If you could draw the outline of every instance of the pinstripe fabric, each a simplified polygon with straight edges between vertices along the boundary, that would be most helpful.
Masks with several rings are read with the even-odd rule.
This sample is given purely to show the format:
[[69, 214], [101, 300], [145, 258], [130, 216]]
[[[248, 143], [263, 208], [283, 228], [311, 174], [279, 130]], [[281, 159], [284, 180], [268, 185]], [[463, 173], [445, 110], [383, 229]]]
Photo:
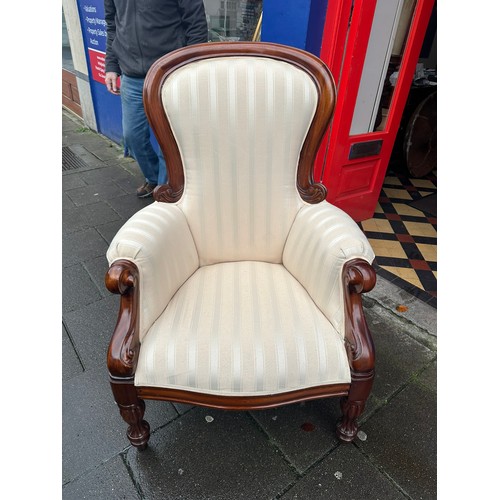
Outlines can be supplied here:
[[332, 383], [345, 383], [350, 381], [350, 374], [345, 350], [341, 336], [312, 301], [305, 289], [288, 272], [282, 265], [251, 261], [216, 264], [199, 268], [179, 290], [143, 340], [135, 380], [136, 385], [176, 388], [225, 395], [249, 395], [272, 394], [308, 387]]
[[320, 385], [350, 382], [350, 372], [343, 340], [344, 316], [340, 271], [346, 260], [358, 257], [373, 262], [374, 254], [363, 233], [348, 215], [326, 202], [311, 206], [302, 201], [296, 189], [296, 171], [301, 148], [316, 109], [318, 93], [310, 76], [289, 63], [256, 57], [230, 57], [195, 62], [177, 70], [167, 78], [162, 90], [162, 99], [182, 156], [185, 173], [185, 190], [177, 204], [153, 203], [133, 216], [115, 236], [107, 253], [109, 263], [123, 257], [136, 263], [140, 272], [140, 352], [135, 378], [135, 385], [174, 388], [215, 394], [248, 396], [281, 393]]
[[142, 339], [151, 325], [164, 309], [176, 291], [200, 265], [194, 242], [185, 217], [179, 208], [174, 205], [155, 202], [141, 210], [131, 217], [115, 236], [107, 252], [107, 259], [110, 264], [117, 259], [129, 259], [137, 265], [140, 273], [140, 338]]
[[258, 57], [232, 57], [213, 59], [192, 63], [178, 70], [166, 80], [162, 90], [162, 99], [182, 156], [186, 181], [184, 195], [178, 204], [186, 215], [200, 256], [200, 265], [239, 260], [257, 260], [281, 263], [283, 246], [293, 220], [302, 203], [296, 189], [296, 169], [301, 148], [317, 106], [317, 92], [313, 81], [307, 74], [290, 64]]
[[366, 237], [354, 221], [346, 213], [325, 201], [317, 205], [304, 206], [299, 212], [291, 229], [283, 254], [283, 264], [287, 269], [304, 287], [320, 309], [337, 330], [343, 334], [344, 330], [344, 316], [343, 293], [341, 279], [341, 269], [346, 261], [355, 258], [361, 258], [371, 263], [374, 259], [375, 255]]

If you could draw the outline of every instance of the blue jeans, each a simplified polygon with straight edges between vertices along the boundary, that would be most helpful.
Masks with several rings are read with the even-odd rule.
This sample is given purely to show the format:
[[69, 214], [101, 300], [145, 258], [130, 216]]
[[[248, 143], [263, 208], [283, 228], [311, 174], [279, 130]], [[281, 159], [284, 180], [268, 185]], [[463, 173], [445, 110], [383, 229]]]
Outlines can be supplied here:
[[121, 75], [121, 85], [120, 90], [122, 110], [122, 122], [124, 143], [139, 166], [147, 182], [151, 184], [165, 184], [167, 181], [167, 175], [164, 157], [159, 148], [157, 153], [152, 144], [151, 139], [152, 132], [149, 125], [143, 104], [143, 92], [144, 78], [134, 78]]

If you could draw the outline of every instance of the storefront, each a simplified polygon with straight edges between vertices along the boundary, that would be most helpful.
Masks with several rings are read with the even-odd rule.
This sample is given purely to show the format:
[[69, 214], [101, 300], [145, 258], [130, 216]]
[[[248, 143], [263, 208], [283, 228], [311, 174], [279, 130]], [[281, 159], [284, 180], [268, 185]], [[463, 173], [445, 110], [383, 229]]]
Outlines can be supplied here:
[[[407, 128], [407, 122], [402, 120], [411, 87], [426, 91], [422, 98], [437, 91], [436, 44], [436, 6], [434, 0], [356, 0], [352, 2], [329, 2], [323, 34], [320, 57], [328, 64], [337, 83], [338, 96], [336, 110], [329, 137], [325, 140], [315, 166], [315, 177], [323, 182], [328, 189], [327, 200], [345, 210], [357, 221], [368, 219], [373, 215], [400, 127]], [[419, 171], [435, 168], [436, 140], [435, 99], [433, 105], [423, 110], [419, 126], [420, 141], [416, 145], [415, 134], [408, 137], [406, 144], [396, 143], [396, 149], [405, 148], [408, 158], [402, 158], [403, 163], [411, 159], [418, 163]], [[418, 97], [419, 92], [413, 89], [411, 93]]]
[[[341, 207], [359, 221], [372, 216], [398, 133], [409, 93], [415, 78], [415, 67], [420, 60], [422, 79], [436, 73], [435, 52], [435, 23], [430, 22], [435, 16], [435, 0], [295, 0], [204, 0], [210, 41], [259, 40], [286, 44], [306, 50], [321, 57], [329, 66], [337, 83], [338, 102], [332, 126], [319, 152], [315, 167], [315, 177], [328, 187], [328, 201]], [[74, 76], [81, 108], [81, 115], [87, 126], [121, 144], [121, 113], [119, 97], [108, 93], [104, 84], [104, 60], [106, 37], [103, 0], [62, 0], [73, 66], [65, 72]]]

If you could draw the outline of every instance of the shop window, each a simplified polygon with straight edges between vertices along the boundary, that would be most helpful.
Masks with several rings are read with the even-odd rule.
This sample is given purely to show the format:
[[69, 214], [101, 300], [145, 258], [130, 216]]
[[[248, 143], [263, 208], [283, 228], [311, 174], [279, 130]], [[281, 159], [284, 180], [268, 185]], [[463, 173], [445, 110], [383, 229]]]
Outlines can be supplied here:
[[260, 38], [260, 30], [262, 10], [262, 0], [204, 0], [205, 9], [209, 28], [209, 41], [254, 41]]

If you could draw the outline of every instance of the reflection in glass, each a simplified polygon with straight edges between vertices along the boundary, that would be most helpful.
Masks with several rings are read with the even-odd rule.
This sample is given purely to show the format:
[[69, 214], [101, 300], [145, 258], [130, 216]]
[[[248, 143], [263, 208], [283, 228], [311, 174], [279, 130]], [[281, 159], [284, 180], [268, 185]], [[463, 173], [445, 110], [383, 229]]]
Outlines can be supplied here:
[[260, 26], [259, 22], [262, 12], [262, 0], [204, 0], [205, 9], [209, 28], [209, 41], [251, 41], [256, 39], [259, 34]]
[[376, 130], [384, 130], [394, 90], [399, 74], [399, 70], [407, 39], [411, 24], [416, 3], [416, 0], [404, 0], [401, 10], [398, 24], [385, 79], [376, 123], [375, 124]]
[[413, 16], [416, 0], [377, 0], [373, 17], [369, 40], [364, 61], [362, 74], [359, 85], [353, 117], [351, 124], [350, 135], [362, 134], [384, 129], [391, 103], [393, 91], [396, 84], [399, 66], [404, 53], [408, 34]]

